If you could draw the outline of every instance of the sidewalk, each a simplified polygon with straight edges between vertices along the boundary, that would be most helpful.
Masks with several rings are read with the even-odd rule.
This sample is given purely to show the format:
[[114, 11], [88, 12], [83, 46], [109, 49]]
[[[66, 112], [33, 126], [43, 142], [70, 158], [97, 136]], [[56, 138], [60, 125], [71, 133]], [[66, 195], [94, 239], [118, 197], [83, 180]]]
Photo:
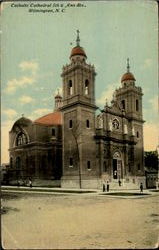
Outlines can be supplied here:
[[[146, 195], [139, 195], [140, 193], [140, 191], [138, 190], [128, 190], [120, 189], [122, 190], [117, 189], [111, 190], [111, 188], [109, 192], [102, 192], [102, 190], [92, 189], [70, 189], [58, 188], [38, 187], [31, 187], [33, 188], [27, 187], [7, 186], [1, 186], [1, 191], [4, 192], [30, 193], [53, 194], [78, 195], [80, 194], [85, 195], [100, 195], [101, 197], [116, 198], [141, 198], [148, 197], [150, 196], [145, 194], [158, 195], [159, 195], [159, 192], [155, 192], [147, 189], [143, 191], [144, 192], [142, 193]], [[130, 193], [134, 193], [137, 195], [126, 195]], [[120, 193], [124, 193], [125, 196], [121, 195], [120, 197]], [[114, 194], [117, 193], [117, 195]]]

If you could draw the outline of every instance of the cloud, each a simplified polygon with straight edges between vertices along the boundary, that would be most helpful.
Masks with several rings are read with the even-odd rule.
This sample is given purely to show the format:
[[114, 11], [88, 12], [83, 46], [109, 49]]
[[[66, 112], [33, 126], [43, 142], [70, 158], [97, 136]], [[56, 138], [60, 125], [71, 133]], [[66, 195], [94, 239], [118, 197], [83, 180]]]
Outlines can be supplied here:
[[[37, 72], [39, 68], [39, 66], [37, 62], [29, 61], [24, 61], [20, 63], [19, 66], [22, 72], [24, 71], [28, 71], [29, 75], [26, 74], [26, 75], [19, 78], [14, 78], [8, 81], [4, 90], [5, 93], [11, 94], [15, 92], [17, 88], [28, 87], [26, 86], [31, 85], [36, 82], [37, 78]], [[31, 76], [30, 74], [31, 72]]]
[[119, 83], [111, 83], [113, 84], [109, 84], [106, 89], [107, 90], [104, 90], [101, 94], [101, 95], [97, 100], [96, 102], [98, 103], [96, 104], [100, 106], [105, 105], [106, 101], [106, 98], [109, 103], [112, 99], [113, 95], [113, 93], [114, 91], [117, 86], [119, 86]]
[[25, 104], [26, 104], [34, 102], [34, 99], [32, 97], [23, 95], [23, 96], [19, 98], [20, 103]]
[[146, 58], [148, 59], [145, 59], [143, 66], [143, 68], [147, 68], [151, 67], [152, 63], [152, 59], [150, 58]]
[[34, 83], [36, 82], [34, 81], [36, 81], [34, 77], [30, 77], [24, 76], [18, 79], [14, 79], [10, 80], [7, 82], [7, 86], [5, 90], [5, 92], [11, 94], [9, 93], [13, 93], [17, 90], [16, 89], [20, 87], [20, 88], [25, 87]]
[[20, 63], [19, 66], [22, 71], [31, 71], [32, 74], [35, 74], [39, 68], [39, 66], [37, 62], [31, 61], [24, 61]]
[[8, 150], [9, 146], [9, 132], [11, 129], [15, 121], [11, 120], [9, 120], [7, 121], [3, 123], [2, 122], [1, 129], [1, 162], [4, 163], [8, 163], [9, 161], [9, 154]]
[[2, 113], [6, 115], [7, 117], [7, 118], [11, 119], [15, 117], [17, 114], [17, 112], [13, 109], [5, 109], [7, 110], [2, 110]]
[[158, 124], [152, 123], [146, 123], [144, 126], [144, 150], [147, 151], [151, 151], [156, 150], [157, 144], [158, 146], [158, 135], [159, 137], [158, 130]]
[[158, 112], [158, 106], [159, 108], [158, 101], [159, 103], [158, 96], [154, 96], [153, 98], [149, 100], [150, 105], [151, 103], [152, 111], [157, 112]]
[[30, 118], [30, 119], [34, 120], [35, 119], [39, 116], [47, 115], [49, 113], [54, 111], [51, 109], [44, 108], [40, 108], [35, 110], [34, 110], [31, 115]]

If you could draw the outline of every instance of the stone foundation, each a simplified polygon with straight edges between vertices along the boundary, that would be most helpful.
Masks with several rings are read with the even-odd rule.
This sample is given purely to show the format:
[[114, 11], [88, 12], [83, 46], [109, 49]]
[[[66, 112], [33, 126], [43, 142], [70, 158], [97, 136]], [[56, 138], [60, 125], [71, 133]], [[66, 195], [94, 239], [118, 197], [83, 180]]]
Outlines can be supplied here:
[[[140, 184], [142, 181], [144, 189], [146, 188], [146, 177], [144, 176], [133, 176], [135, 177], [130, 177], [123, 179], [121, 179], [121, 186], [119, 186], [118, 180], [110, 179], [106, 179], [109, 180], [109, 186], [110, 190], [112, 189], [116, 189], [121, 190], [119, 189], [124, 189], [128, 190], [135, 189], [139, 190], [140, 188]], [[77, 176], [72, 176], [74, 177], [69, 176], [62, 177], [61, 182], [61, 188], [79, 189], [80, 188], [80, 184], [79, 177]], [[84, 189], [95, 189], [102, 190], [103, 182], [102, 178], [97, 178], [99, 179], [82, 179], [81, 182], [81, 188]]]
[[61, 180], [61, 188], [71, 188], [80, 189], [78, 188], [87, 189], [100, 189], [101, 185], [101, 179], [82, 179], [81, 182], [81, 188], [80, 185], [80, 181], [78, 176], [70, 177], [71, 176], [67, 177], [62, 177]]

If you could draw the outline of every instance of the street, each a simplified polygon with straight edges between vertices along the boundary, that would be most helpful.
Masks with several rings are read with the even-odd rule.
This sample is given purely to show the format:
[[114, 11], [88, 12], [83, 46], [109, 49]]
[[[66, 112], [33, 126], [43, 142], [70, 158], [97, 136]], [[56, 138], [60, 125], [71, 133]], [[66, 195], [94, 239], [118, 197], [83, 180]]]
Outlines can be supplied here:
[[2, 203], [7, 212], [2, 215], [2, 244], [5, 249], [81, 249], [99, 249], [118, 248], [122, 249], [126, 248], [130, 249], [139, 248], [156, 248], [159, 232], [159, 213], [157, 199], [158, 201], [158, 194], [149, 195], [148, 197], [144, 197], [132, 199], [127, 197], [126, 199], [118, 197], [110, 197], [105, 195], [93, 194], [62, 194], [58, 193], [53, 194], [43, 193], [44, 194], [32, 193], [28, 194], [24, 193], [9, 193], [9, 191], [4, 193]]

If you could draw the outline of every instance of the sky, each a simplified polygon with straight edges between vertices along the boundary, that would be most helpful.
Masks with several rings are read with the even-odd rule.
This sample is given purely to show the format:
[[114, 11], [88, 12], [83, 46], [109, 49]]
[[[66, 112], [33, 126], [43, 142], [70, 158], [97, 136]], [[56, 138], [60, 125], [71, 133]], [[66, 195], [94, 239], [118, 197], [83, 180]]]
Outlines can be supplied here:
[[[117, 88], [121, 86], [121, 77], [126, 71], [126, 59], [130, 58], [130, 70], [134, 75], [136, 79], [136, 85], [142, 87], [144, 95], [143, 98], [143, 117], [145, 121], [144, 128], [144, 145], [145, 151], [155, 150], [158, 142], [158, 119], [157, 115], [158, 103], [158, 48], [157, 5], [156, 1], [143, 0], [137, 1], [88, 1], [48, 2], [50, 1], [25, 2], [28, 7], [19, 7], [15, 5], [24, 4], [24, 2], [7, 2], [2, 4], [1, 15], [1, 51], [2, 55], [1, 76], [1, 149], [2, 163], [8, 162], [8, 144], [9, 138], [8, 134], [16, 120], [24, 114], [24, 116], [33, 120], [53, 111], [54, 107], [54, 97], [57, 92], [57, 89], [62, 87], [62, 81], [61, 74], [63, 65], [68, 64], [71, 50], [76, 44], [76, 30], [80, 29], [80, 44], [84, 48], [87, 55], [87, 63], [94, 64], [97, 73], [96, 80], [96, 105], [102, 108], [104, 106], [106, 97], [110, 103], [112, 97], [113, 91]], [[54, 12], [29, 12], [29, 9], [37, 10], [53, 10]], [[51, 7], [38, 7], [34, 4], [51, 4]], [[63, 4], [64, 7], [53, 7], [54, 3], [59, 4]], [[83, 3], [85, 7], [77, 7], [78, 3]], [[32, 3], [35, 7], [29, 7]], [[61, 12], [55, 12], [58, 8]]]

